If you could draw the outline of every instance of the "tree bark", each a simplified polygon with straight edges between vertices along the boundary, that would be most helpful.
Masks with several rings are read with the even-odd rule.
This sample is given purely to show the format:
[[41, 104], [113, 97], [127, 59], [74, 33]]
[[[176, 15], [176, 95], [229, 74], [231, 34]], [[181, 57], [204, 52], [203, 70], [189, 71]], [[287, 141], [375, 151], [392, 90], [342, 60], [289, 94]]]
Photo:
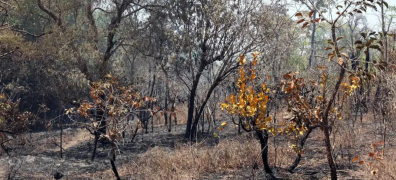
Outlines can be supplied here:
[[214, 83], [213, 85], [212, 83], [212, 85], [207, 93], [207, 95], [205, 99], [201, 105], [199, 111], [198, 109], [198, 113], [195, 114], [194, 122], [192, 126], [191, 131], [193, 135], [196, 133], [198, 122], [199, 124], [199, 120], [202, 115], [202, 114], [207, 103], [210, 98], [210, 97], [214, 90], [217, 86], [219, 83], [220, 82], [216, 79]]
[[256, 130], [255, 132], [258, 138], [259, 138], [261, 149], [261, 158], [264, 166], [264, 170], [266, 179], [271, 180], [277, 179], [273, 174], [272, 170], [269, 165], [268, 160], [268, 142], [269, 136], [268, 138], [268, 133], [265, 129], [264, 131]]
[[[193, 124], [191, 126], [190, 132], [190, 136], [194, 135], [197, 129], [197, 127], [200, 117], [201, 117], [205, 107], [209, 100], [212, 94], [216, 88], [225, 77], [231, 72], [239, 66], [235, 66], [227, 70], [222, 69], [210, 87], [208, 91], [204, 100], [199, 108], [197, 113], [195, 115]], [[193, 114], [191, 114], [191, 117], [193, 117]], [[190, 137], [191, 140], [194, 137]], [[192, 110], [191, 110], [192, 112], [194, 111]], [[190, 100], [191, 102], [191, 99]]]
[[116, 156], [115, 152], [116, 150], [116, 146], [114, 142], [112, 142], [112, 148], [110, 154], [111, 158], [110, 156], [109, 159], [111, 164], [112, 170], [117, 180], [121, 180], [121, 179], [118, 172], [115, 164]]
[[121, 180], [121, 179], [118, 173], [114, 160], [110, 158], [110, 162], [111, 164], [112, 170], [117, 180]]
[[331, 172], [331, 180], [335, 180], [337, 179], [337, 175], [336, 166], [332, 156], [331, 144], [330, 139], [330, 130], [328, 118], [329, 117], [329, 113], [335, 100], [337, 94], [343, 79], [345, 75], [346, 69], [345, 71], [345, 66], [347, 65], [343, 64], [340, 71], [339, 79], [336, 84], [335, 89], [328, 104], [324, 113], [322, 123], [325, 140], [325, 145], [327, 154], [327, 158], [328, 162]]
[[264, 167], [264, 171], [268, 174], [272, 174], [272, 171], [270, 167], [269, 168], [268, 157], [268, 134], [266, 130], [262, 131], [256, 130], [256, 134], [259, 139], [261, 147], [261, 156]]
[[382, 28], [382, 32], [384, 36], [385, 40], [384, 47], [385, 45], [385, 50], [383, 58], [385, 59], [385, 62], [388, 62], [388, 39], [387, 34], [388, 32], [385, 27], [386, 26], [385, 23], [385, 19], [384, 4], [384, 0], [382, 0], [381, 3], [381, 12]]
[[94, 132], [94, 137], [95, 135], [94, 140], [94, 145], [92, 154], [91, 159], [91, 161], [95, 161], [94, 160], [96, 154], [97, 144], [99, 137], [97, 132]]
[[189, 138], [191, 141], [195, 132], [193, 130], [194, 106], [195, 108], [195, 98], [197, 91], [198, 86], [200, 78], [205, 67], [206, 67], [206, 63], [203, 61], [202, 60], [198, 70], [198, 71], [193, 81], [192, 87], [190, 91], [189, 102], [187, 120], [187, 125], [186, 129], [185, 138]]
[[310, 46], [311, 44], [311, 49], [309, 59], [308, 69], [311, 69], [312, 65], [313, 57], [315, 49], [315, 42], [316, 26], [316, 20], [315, 22], [317, 12], [318, 11], [314, 10], [313, 17], [314, 21], [312, 25], [311, 43]]
[[[338, 80], [336, 83], [334, 91], [327, 105], [324, 113], [322, 117], [322, 124], [325, 140], [325, 144], [327, 155], [328, 164], [331, 172], [331, 180], [337, 180], [337, 170], [332, 154], [330, 138], [329, 115], [331, 109], [334, 103], [339, 90], [341, 84], [345, 76], [347, 66], [346, 63], [342, 63], [340, 69], [341, 67], [340, 72]], [[335, 50], [337, 57], [338, 58], [342, 58], [338, 49], [336, 33], [335, 31], [336, 29], [335, 23], [336, 23], [339, 17], [333, 22], [331, 30], [332, 35], [332, 39], [334, 43]], [[349, 7], [352, 3], [351, 3], [347, 6]]]
[[169, 89], [169, 81], [168, 74], [163, 66], [162, 68], [165, 75], [165, 98], [164, 107], [165, 111], [164, 109], [164, 114], [165, 126], [169, 125], [168, 124], [168, 116], [169, 106], [168, 108], [170, 94]]

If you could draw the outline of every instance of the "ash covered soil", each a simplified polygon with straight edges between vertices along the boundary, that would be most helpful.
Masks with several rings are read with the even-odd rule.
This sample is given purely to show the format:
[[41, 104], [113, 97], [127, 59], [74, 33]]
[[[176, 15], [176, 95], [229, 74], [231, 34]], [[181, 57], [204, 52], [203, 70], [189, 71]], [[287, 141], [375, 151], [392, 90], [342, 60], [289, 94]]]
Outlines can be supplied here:
[[[26, 141], [22, 144], [14, 145], [9, 156], [3, 152], [0, 158], [0, 178], [7, 178], [11, 174], [12, 179], [52, 179], [55, 173], [61, 173], [65, 179], [96, 179], [107, 178], [102, 176], [112, 173], [108, 154], [111, 148], [109, 144], [103, 143], [98, 143], [95, 159], [91, 161], [93, 146], [93, 136], [83, 129], [68, 128], [63, 131], [63, 150], [61, 159], [60, 144], [60, 131], [34, 133], [20, 137]], [[183, 140], [182, 135], [175, 135], [162, 132], [159, 135], [157, 131], [153, 133], [137, 135], [133, 142], [125, 140], [118, 143], [118, 148], [117, 153], [116, 164], [119, 165], [126, 163], [131, 163], [136, 156], [156, 146], [159, 146], [172, 148], [178, 140]]]
[[[69, 128], [63, 130], [62, 159], [60, 151], [60, 131], [58, 130], [28, 134], [18, 137], [19, 144], [14, 144], [8, 156], [1, 150], [0, 163], [0, 179], [54, 179], [54, 176], [62, 176], [62, 179], [115, 179], [108, 156], [111, 148], [109, 144], [98, 143], [97, 153], [94, 161], [91, 161], [93, 146], [93, 136], [89, 134], [86, 130], [77, 128]], [[161, 147], [173, 151], [176, 145], [185, 145], [189, 143], [183, 137], [185, 125], [177, 125], [172, 132], [166, 132], [165, 127], [156, 127], [153, 132], [146, 134], [139, 132], [132, 142], [130, 138], [133, 134], [128, 134], [126, 140], [118, 143], [116, 166], [119, 167], [127, 164], [136, 163], [136, 160], [149, 149], [157, 147]], [[287, 165], [278, 164], [274, 170], [277, 177], [281, 179], [329, 179], [329, 171], [326, 163], [322, 139], [319, 134], [314, 133], [307, 143], [310, 148], [305, 151], [302, 161], [293, 174], [286, 171]], [[180, 178], [183, 179], [265, 179], [262, 168], [256, 169], [252, 169], [253, 164], [243, 169], [231, 169], [220, 172], [206, 173], [196, 177]], [[354, 165], [340, 166], [338, 173], [341, 179], [364, 179], [364, 176], [355, 171], [359, 168]], [[207, 136], [199, 141], [206, 146], [214, 146], [218, 143], [219, 139], [212, 136]], [[235, 130], [223, 132], [222, 138], [233, 138], [240, 136]], [[145, 179], [145, 176], [122, 175], [126, 173], [120, 173], [122, 179]], [[278, 152], [277, 156], [286, 156], [283, 152]], [[276, 150], [270, 149], [270, 157]], [[150, 179], [164, 179], [160, 177], [150, 177]], [[293, 153], [286, 155], [294, 157]]]

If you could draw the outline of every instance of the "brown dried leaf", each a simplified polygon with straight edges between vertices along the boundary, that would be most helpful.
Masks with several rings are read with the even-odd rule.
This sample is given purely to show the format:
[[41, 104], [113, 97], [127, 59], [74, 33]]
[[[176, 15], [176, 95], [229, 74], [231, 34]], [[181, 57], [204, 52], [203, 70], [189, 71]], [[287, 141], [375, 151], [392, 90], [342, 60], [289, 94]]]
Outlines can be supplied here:
[[356, 162], [358, 159], [357, 155], [356, 158], [355, 156], [352, 160], [352, 162]]

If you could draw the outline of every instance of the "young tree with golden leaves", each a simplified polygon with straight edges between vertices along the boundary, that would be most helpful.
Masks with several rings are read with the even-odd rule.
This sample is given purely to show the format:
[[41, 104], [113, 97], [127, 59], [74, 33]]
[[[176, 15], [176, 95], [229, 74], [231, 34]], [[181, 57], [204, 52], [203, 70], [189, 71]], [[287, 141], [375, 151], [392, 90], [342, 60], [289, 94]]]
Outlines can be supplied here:
[[268, 161], [268, 140], [269, 136], [268, 132], [272, 133], [276, 130], [269, 125], [272, 119], [267, 112], [267, 104], [269, 101], [269, 97], [268, 93], [271, 91], [267, 88], [265, 83], [260, 85], [256, 83], [256, 72], [254, 68], [256, 66], [258, 59], [258, 53], [253, 53], [253, 59], [251, 63], [247, 64], [246, 55], [240, 55], [239, 59], [239, 63], [241, 66], [239, 69], [239, 78], [237, 82], [237, 93], [229, 96], [221, 106], [222, 110], [226, 110], [228, 114], [238, 117], [238, 121], [233, 121], [233, 123], [239, 126], [244, 130], [248, 132], [254, 132], [259, 139], [261, 147], [261, 156], [264, 166], [264, 170], [268, 175], [273, 176]]

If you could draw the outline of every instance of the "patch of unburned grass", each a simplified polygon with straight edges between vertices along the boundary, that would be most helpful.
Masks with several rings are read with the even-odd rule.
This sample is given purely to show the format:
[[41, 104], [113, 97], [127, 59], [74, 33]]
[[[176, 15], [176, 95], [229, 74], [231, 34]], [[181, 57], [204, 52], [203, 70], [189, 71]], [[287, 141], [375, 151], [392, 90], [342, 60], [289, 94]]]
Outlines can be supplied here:
[[256, 162], [259, 164], [259, 168], [262, 168], [260, 153], [260, 146], [257, 140], [240, 137], [233, 139], [228, 139], [220, 140], [220, 143], [214, 146], [204, 146], [203, 144], [185, 145], [179, 146], [172, 150], [166, 148], [156, 147], [149, 150], [138, 158], [136, 161], [126, 164], [119, 168], [120, 174], [127, 177], [133, 177], [139, 179], [185, 179], [198, 178], [205, 174], [212, 173], [221, 172], [250, 167]]

